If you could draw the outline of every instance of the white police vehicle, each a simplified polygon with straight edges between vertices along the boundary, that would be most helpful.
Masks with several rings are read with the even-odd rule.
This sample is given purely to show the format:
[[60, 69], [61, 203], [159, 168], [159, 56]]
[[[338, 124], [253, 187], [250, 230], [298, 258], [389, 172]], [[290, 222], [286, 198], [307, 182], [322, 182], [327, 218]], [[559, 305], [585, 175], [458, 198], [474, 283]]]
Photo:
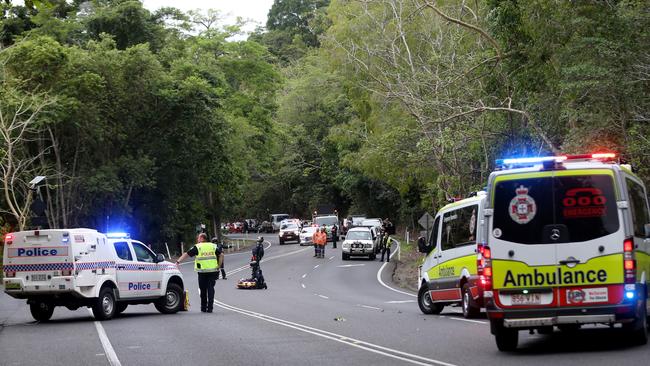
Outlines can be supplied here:
[[347, 233], [345, 239], [342, 244], [342, 260], [348, 260], [352, 256], [366, 256], [371, 260], [375, 260], [379, 245], [380, 238], [374, 227], [353, 227]]
[[146, 245], [130, 238], [126, 233], [103, 234], [91, 229], [53, 229], [49, 230], [34, 230], [9, 233], [5, 236], [3, 265], [5, 293], [15, 298], [27, 300], [33, 317], [42, 322], [51, 318], [55, 306], [64, 306], [73, 311], [81, 307], [90, 307], [98, 320], [107, 320], [122, 312], [131, 304], [154, 304], [159, 311], [166, 314], [175, 313], [183, 308], [185, 294], [182, 274], [174, 264], [165, 261], [162, 254], [155, 255]]

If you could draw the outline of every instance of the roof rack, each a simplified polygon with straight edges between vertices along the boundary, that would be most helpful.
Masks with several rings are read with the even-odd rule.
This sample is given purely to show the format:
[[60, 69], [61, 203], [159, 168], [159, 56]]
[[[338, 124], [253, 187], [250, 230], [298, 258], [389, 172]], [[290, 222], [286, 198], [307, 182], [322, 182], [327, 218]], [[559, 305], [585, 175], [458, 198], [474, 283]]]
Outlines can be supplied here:
[[566, 155], [552, 156], [530, 157], [520, 158], [498, 159], [495, 161], [497, 170], [504, 170], [527, 167], [531, 167], [539, 165], [560, 164], [567, 161], [591, 161], [595, 160], [605, 163], [618, 163], [617, 155], [614, 153], [594, 153], [592, 154], [584, 154]]

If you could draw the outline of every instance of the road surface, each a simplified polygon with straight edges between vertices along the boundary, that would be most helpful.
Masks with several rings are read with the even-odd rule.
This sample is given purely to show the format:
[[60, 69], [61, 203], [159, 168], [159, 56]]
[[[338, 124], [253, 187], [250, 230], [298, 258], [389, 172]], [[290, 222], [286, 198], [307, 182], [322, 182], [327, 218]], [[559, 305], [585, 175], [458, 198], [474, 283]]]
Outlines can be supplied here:
[[629, 346], [619, 332], [602, 327], [595, 327], [572, 334], [532, 335], [521, 331], [518, 352], [502, 353], [497, 350], [486, 319], [466, 320], [460, 314], [460, 308], [446, 308], [440, 316], [424, 315], [419, 311], [414, 293], [396, 287], [390, 281], [391, 264], [361, 259], [342, 261], [340, 249], [327, 248], [325, 259], [313, 258], [313, 249], [295, 244], [278, 245], [277, 237], [269, 234], [266, 253], [262, 266], [269, 288], [265, 290], [239, 290], [235, 288], [236, 280], [250, 275], [249, 252], [227, 255], [225, 261], [228, 279], [217, 281], [214, 314], [201, 313], [196, 277], [190, 263], [181, 265], [191, 297], [191, 311], [162, 316], [152, 305], [130, 306], [122, 315], [110, 321], [96, 322], [87, 309], [72, 311], [57, 307], [50, 323], [38, 323], [33, 320], [24, 301], [0, 293], [0, 365], [168, 365], [191, 364], [254, 365], [432, 365], [611, 365], [617, 363], [647, 365], [650, 358], [650, 346]]

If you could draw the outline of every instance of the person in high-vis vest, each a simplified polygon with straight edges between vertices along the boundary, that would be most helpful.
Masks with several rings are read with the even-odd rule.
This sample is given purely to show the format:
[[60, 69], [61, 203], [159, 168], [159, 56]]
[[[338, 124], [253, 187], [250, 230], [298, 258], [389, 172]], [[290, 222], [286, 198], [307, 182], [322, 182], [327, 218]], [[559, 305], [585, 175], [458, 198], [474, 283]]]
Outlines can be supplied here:
[[205, 233], [200, 233], [197, 238], [197, 244], [191, 248], [176, 261], [177, 265], [188, 257], [194, 257], [194, 266], [195, 270], [198, 274], [198, 279], [201, 301], [201, 312], [213, 313], [214, 295], [214, 288], [219, 268], [219, 259], [221, 251], [216, 244], [209, 242]]

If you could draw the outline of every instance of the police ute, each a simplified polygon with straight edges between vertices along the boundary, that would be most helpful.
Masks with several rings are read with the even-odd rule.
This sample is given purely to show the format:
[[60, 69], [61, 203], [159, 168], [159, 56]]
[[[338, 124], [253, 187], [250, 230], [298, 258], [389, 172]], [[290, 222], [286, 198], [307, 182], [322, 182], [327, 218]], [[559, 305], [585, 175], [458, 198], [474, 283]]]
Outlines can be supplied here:
[[426, 255], [419, 271], [419, 279], [418, 304], [421, 311], [426, 314], [439, 314], [446, 305], [461, 305], [464, 317], [471, 318], [478, 316], [483, 305], [483, 292], [479, 282], [477, 256], [478, 248], [477, 243], [481, 243], [483, 223], [479, 221], [485, 206], [486, 192], [477, 192], [471, 197], [448, 204], [438, 212], [433, 223], [433, 228], [428, 238], [419, 238], [418, 243], [418, 250]]
[[39, 321], [46, 321], [50, 319], [56, 306], [64, 306], [73, 311], [84, 306], [91, 308], [96, 319], [107, 320], [122, 312], [131, 304], [154, 304], [157, 310], [166, 314], [175, 313], [183, 308], [185, 294], [182, 274], [175, 265], [164, 260], [163, 254], [155, 255], [146, 245], [130, 238], [126, 233], [103, 234], [91, 229], [54, 229], [15, 232], [6, 234], [4, 239], [3, 282], [6, 294], [18, 299], [26, 299], [33, 317]]
[[497, 170], [491, 173], [488, 183], [488, 197], [482, 218], [486, 222], [483, 242], [479, 251], [479, 273], [492, 333], [499, 351], [516, 350], [519, 330], [536, 330], [540, 333], [552, 333], [556, 327], [561, 331], [576, 331], [585, 324], [602, 324], [622, 329], [632, 344], [646, 344], [648, 336], [648, 276], [650, 272], [650, 217], [645, 186], [628, 165], [620, 164], [613, 153], [497, 160]]

